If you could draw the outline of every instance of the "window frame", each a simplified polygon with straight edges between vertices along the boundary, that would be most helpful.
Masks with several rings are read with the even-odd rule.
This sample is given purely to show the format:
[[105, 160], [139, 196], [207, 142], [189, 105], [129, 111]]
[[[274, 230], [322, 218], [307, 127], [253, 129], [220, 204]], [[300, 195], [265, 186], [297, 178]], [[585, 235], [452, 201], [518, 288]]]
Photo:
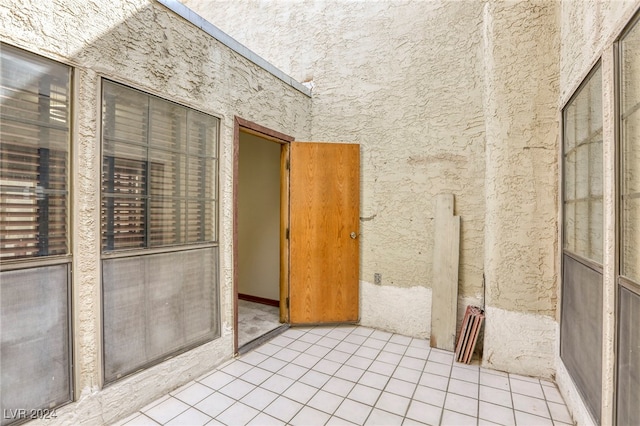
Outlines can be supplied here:
[[[99, 135], [100, 141], [100, 222], [99, 229], [101, 276], [101, 339], [102, 343], [101, 364], [103, 383], [108, 386], [148, 368], [161, 363], [167, 359], [186, 352], [219, 338], [221, 334], [219, 253], [220, 191], [219, 185], [220, 173], [220, 141], [222, 118], [218, 115], [203, 111], [183, 102], [177, 102], [156, 94], [137, 88], [132, 85], [103, 76], [100, 81], [99, 119], [100, 125]], [[212, 167], [209, 174], [211, 181], [203, 183], [204, 187], [213, 185], [210, 201], [211, 213], [210, 222], [213, 239], [200, 242], [186, 242], [153, 246], [148, 244], [144, 247], [126, 248], [106, 251], [103, 242], [103, 203], [105, 199], [103, 192], [104, 184], [103, 175], [104, 160], [111, 155], [105, 155], [105, 133], [104, 96], [106, 84], [111, 84], [146, 96], [150, 103], [153, 98], [216, 120], [215, 146], [211, 148]], [[104, 271], [106, 261], [117, 261], [153, 259], [159, 255], [170, 254], [180, 255], [198, 252], [206, 253], [211, 251], [213, 273], [208, 290], [212, 293], [210, 320], [212, 326], [207, 334], [159, 356], [147, 358], [144, 362], [136, 364], [135, 368], [127, 369], [107, 377], [107, 361], [105, 357], [105, 349], [107, 345], [105, 327], [107, 323], [105, 308], [105, 291], [106, 287]], [[149, 127], [147, 138], [147, 173], [151, 168], [152, 160], [149, 154], [155, 148], [149, 143], [152, 131]], [[145, 228], [145, 240], [150, 241], [150, 228]], [[150, 326], [145, 322], [142, 327], [148, 332]], [[185, 163], [189, 162], [188, 150], [185, 156]], [[182, 173], [182, 178], [189, 178], [189, 173]], [[149, 208], [145, 208], [145, 216], [149, 217]], [[183, 190], [187, 192], [191, 189], [186, 185]], [[148, 285], [146, 280], [142, 286]]]

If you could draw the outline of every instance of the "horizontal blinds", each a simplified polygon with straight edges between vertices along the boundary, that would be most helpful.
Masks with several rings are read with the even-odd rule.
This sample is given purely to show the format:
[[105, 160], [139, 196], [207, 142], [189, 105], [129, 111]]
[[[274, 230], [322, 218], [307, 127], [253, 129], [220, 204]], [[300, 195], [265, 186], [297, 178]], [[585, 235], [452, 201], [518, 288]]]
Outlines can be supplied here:
[[68, 253], [68, 231], [67, 227], [68, 205], [68, 172], [70, 68], [26, 53], [2, 44], [0, 95], [0, 232], [0, 259], [7, 259], [64, 254]]
[[210, 241], [215, 241], [215, 192], [218, 119], [176, 104], [109, 82], [105, 82], [103, 98], [103, 124], [104, 134], [102, 194], [102, 232], [103, 250], [107, 251]]

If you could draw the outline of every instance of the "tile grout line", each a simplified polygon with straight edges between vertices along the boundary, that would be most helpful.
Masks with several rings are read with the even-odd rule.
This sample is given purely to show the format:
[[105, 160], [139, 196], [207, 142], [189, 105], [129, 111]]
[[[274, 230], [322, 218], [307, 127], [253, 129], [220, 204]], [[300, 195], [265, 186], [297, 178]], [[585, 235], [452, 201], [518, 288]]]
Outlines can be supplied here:
[[[470, 373], [454, 370], [456, 366], [453, 360], [448, 363], [442, 362], [444, 356], [433, 359], [431, 357], [441, 352], [434, 352], [432, 348], [415, 347], [427, 350], [425, 358], [408, 355], [409, 350], [417, 339], [395, 333], [383, 332], [382, 338], [373, 336], [378, 330], [362, 326], [351, 326], [345, 327], [335, 326], [323, 333], [312, 333], [322, 327], [314, 327], [302, 329], [289, 329], [296, 331], [296, 337], [285, 336], [286, 332], [243, 355], [232, 359], [227, 363], [214, 369], [208, 374], [192, 380], [191, 384], [182, 386], [180, 392], [173, 391], [161, 398], [154, 404], [150, 404], [144, 407], [149, 411], [173, 399], [181, 404], [185, 404], [187, 408], [179, 412], [164, 423], [168, 423], [187, 412], [191, 408], [211, 419], [216, 420], [232, 407], [238, 403], [255, 410], [256, 414], [247, 421], [250, 422], [262, 414], [273, 417], [264, 410], [273, 404], [275, 400], [281, 397], [288, 401], [301, 405], [293, 413], [290, 419], [284, 423], [289, 423], [301, 413], [306, 408], [320, 412], [329, 417], [325, 423], [330, 422], [332, 418], [350, 421], [335, 414], [342, 405], [348, 400], [368, 407], [369, 411], [362, 424], [366, 424], [372, 418], [375, 410], [401, 418], [403, 422], [407, 420], [416, 421], [407, 417], [413, 403], [419, 400], [414, 399], [420, 386], [443, 393], [443, 389], [431, 387], [427, 383], [421, 384], [422, 377], [426, 374], [445, 378], [444, 396], [439, 417], [439, 424], [443, 423], [448, 395], [457, 395], [466, 398], [467, 384], [475, 385], [476, 407], [475, 425], [480, 424], [480, 391], [482, 386], [503, 391], [504, 389], [497, 386], [498, 382], [491, 382], [494, 386], [481, 384], [481, 378], [483, 373], [506, 378], [511, 406], [511, 420], [515, 423], [516, 410], [514, 402], [514, 394], [511, 381], [520, 379], [509, 373], [501, 374], [494, 374], [491, 370], [483, 371], [481, 367], [467, 368], [459, 367], [476, 375], [477, 383], [469, 380]], [[234, 401], [230, 405], [213, 417], [195, 406], [215, 394], [219, 394]], [[408, 400], [407, 405], [401, 415], [376, 406], [385, 393]], [[258, 389], [276, 394], [274, 399], [261, 409], [240, 400]], [[334, 396], [339, 399], [335, 409], [330, 412], [310, 406], [309, 402], [318, 395], [321, 391]], [[175, 396], [195, 386], [197, 384], [211, 391], [210, 395], [200, 398], [192, 404]], [[357, 386], [374, 390], [380, 392], [372, 403], [366, 403], [348, 397]], [[417, 369], [405, 366], [408, 372], [418, 372], [416, 383], [404, 379], [412, 377], [406, 374], [400, 377], [393, 376], [400, 371], [401, 364], [408, 358], [424, 361], [423, 365]], [[531, 384], [535, 383], [542, 392], [542, 398], [538, 398], [534, 395], [517, 393], [523, 396], [544, 401], [548, 416], [547, 420], [555, 424], [551, 411], [550, 402], [538, 377], [531, 380], [520, 380], [520, 381]], [[238, 398], [219, 391], [228, 385], [239, 382], [247, 383], [252, 389]], [[284, 394], [297, 384], [311, 388], [311, 393], [304, 403], [291, 398]], [[231, 377], [230, 381], [216, 389], [200, 381], [218, 372]], [[262, 386], [266, 381], [278, 377], [292, 381], [285, 388], [276, 393]], [[337, 379], [349, 383], [350, 387], [346, 393], [342, 391], [338, 394], [323, 388], [331, 379]], [[360, 382], [366, 373], [376, 374], [385, 377], [375, 387]], [[447, 376], [427, 371], [430, 362], [447, 366], [449, 371]], [[330, 374], [314, 369], [322, 361], [331, 362], [337, 364], [335, 371]], [[221, 370], [235, 363], [241, 363], [246, 365], [246, 371], [231, 374]], [[322, 382], [323, 377], [315, 385], [313, 377], [309, 379], [313, 385], [300, 380], [311, 372], [328, 377]], [[461, 377], [457, 379], [465, 387], [460, 389], [460, 393], [454, 393], [451, 387], [454, 373]], [[345, 367], [360, 371], [360, 374], [353, 375], [347, 372], [348, 379], [335, 375]], [[254, 370], [268, 372], [268, 377], [262, 380], [260, 376], [241, 378]], [[388, 373], [379, 373], [371, 369], [374, 364], [392, 366]], [[265, 359], [248, 362], [243, 360], [243, 357], [253, 353], [258, 354]], [[270, 360], [278, 361], [275, 371], [259, 366]], [[288, 366], [292, 366], [299, 370], [293, 372], [291, 377], [279, 373]], [[383, 353], [398, 356], [395, 362], [379, 359]], [[328, 346], [317, 344], [323, 338], [329, 338], [335, 340], [335, 344]], [[395, 391], [387, 390], [393, 378], [398, 382], [398, 387]], [[403, 347], [401, 353], [391, 346], [387, 352], [383, 349], [392, 343]], [[271, 344], [270, 354], [259, 352], [260, 348]], [[403, 390], [405, 385], [414, 385], [409, 397]], [[137, 413], [150, 420], [157, 422], [140, 409]], [[364, 346], [371, 338], [379, 342], [372, 346]], [[533, 416], [539, 416], [532, 409], [521, 413]], [[286, 349], [285, 359], [277, 358], [276, 355]], [[315, 358], [300, 359], [300, 365], [293, 362], [304, 355]], [[408, 343], [398, 343], [392, 340], [397, 336]], [[320, 351], [312, 353], [307, 352], [315, 347], [322, 347]], [[363, 349], [367, 349], [368, 355], [356, 355]], [[456, 409], [451, 412], [467, 416], [469, 415]], [[364, 334], [357, 331], [367, 329], [368, 333]], [[376, 351], [375, 356], [370, 358], [371, 351]], [[338, 349], [343, 342], [349, 345]], [[438, 407], [430, 402], [423, 402], [428, 405]], [[314, 336], [310, 339], [302, 340], [306, 336]], [[320, 352], [325, 352], [321, 357], [315, 354]], [[408, 360], [408, 365], [415, 366], [413, 362]], [[280, 343], [272, 342], [281, 337]], [[551, 387], [557, 389], [557, 385], [551, 383]], [[328, 358], [334, 352], [336, 356]], [[345, 359], [341, 361], [333, 361], [336, 359]], [[503, 407], [502, 403], [496, 406]], [[337, 352], [341, 354], [336, 358]], [[293, 344], [296, 348], [290, 348]], [[347, 363], [353, 361], [353, 365]]]

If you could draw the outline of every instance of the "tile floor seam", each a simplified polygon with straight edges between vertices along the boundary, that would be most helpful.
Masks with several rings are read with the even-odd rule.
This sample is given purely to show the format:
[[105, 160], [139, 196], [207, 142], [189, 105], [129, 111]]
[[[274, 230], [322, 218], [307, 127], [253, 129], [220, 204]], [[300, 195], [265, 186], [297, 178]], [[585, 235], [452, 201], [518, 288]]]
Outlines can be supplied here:
[[[427, 417], [410, 414], [423, 420], [415, 420], [409, 416], [412, 405], [435, 408], [439, 410], [437, 425], [447, 420], [475, 418], [476, 426], [482, 421], [503, 423], [505, 411], [489, 420], [480, 412], [482, 403], [494, 405], [508, 411], [512, 424], [517, 424], [516, 413], [558, 424], [560, 420], [554, 420], [549, 400], [540, 379], [488, 370], [478, 366], [457, 365], [446, 351], [435, 351], [417, 339], [358, 326], [338, 327], [323, 330], [319, 327], [289, 330], [247, 353], [232, 359], [215, 369], [142, 408], [147, 411], [172, 399], [188, 407], [174, 414], [165, 424], [192, 410], [218, 422], [225, 412], [245, 406], [255, 413], [247, 420], [247, 424], [260, 417], [264, 419], [276, 418], [265, 411], [278, 399], [292, 404], [288, 423], [296, 424], [314, 414], [322, 413], [321, 423], [327, 424], [342, 421], [366, 424], [384, 419], [416, 424], [424, 422]], [[511, 408], [479, 398], [482, 388], [506, 391], [497, 380], [483, 380], [483, 374], [505, 378]], [[216, 393], [229, 399], [232, 403], [214, 417], [195, 406]], [[275, 398], [265, 405], [258, 401], [251, 403], [242, 400], [258, 389], [275, 394]], [[368, 410], [365, 417], [351, 416], [338, 410], [346, 401]], [[420, 394], [428, 403], [415, 398], [420, 388], [443, 393], [441, 406], [433, 404], [435, 394]], [[543, 399], [548, 417], [541, 416], [525, 402]], [[276, 392], [267, 387], [261, 387], [270, 380], [282, 380], [285, 387]], [[298, 385], [304, 394], [299, 401], [284, 394]], [[470, 402], [475, 399], [475, 416], [468, 414], [472, 405], [466, 409], [455, 406], [456, 402]], [[227, 388], [227, 395], [220, 390], [232, 383], [243, 383], [242, 388], [249, 386], [251, 390]], [[371, 402], [367, 402], [366, 390], [379, 392]], [[274, 371], [260, 365], [268, 360], [279, 361], [272, 365]], [[332, 348], [317, 344], [324, 336], [336, 342], [326, 341]], [[397, 402], [407, 405], [399, 411], [390, 411]], [[331, 363], [328, 369], [316, 370], [322, 361]], [[372, 348], [365, 345], [378, 340], [383, 346]], [[205, 383], [201, 382], [218, 372], [227, 375], [213, 378]], [[154, 422], [146, 413], [139, 411], [129, 422], [141, 415]], [[446, 367], [427, 370], [430, 362]], [[260, 354], [251, 361], [241, 359], [253, 353]], [[559, 408], [554, 407], [554, 413], [566, 405], [560, 396]], [[329, 405], [319, 397], [330, 396], [333, 401]], [[175, 395], [182, 394], [186, 400], [195, 401], [193, 405]], [[365, 394], [357, 395], [355, 389], [365, 389]], [[336, 387], [324, 387], [334, 379]], [[513, 391], [512, 380], [516, 380], [517, 392]], [[362, 381], [366, 373], [373, 381]], [[515, 394], [520, 402], [516, 411]], [[196, 383], [205, 388], [192, 389]], [[557, 390], [557, 386], [551, 382], [548, 386]], [[270, 346], [260, 353], [260, 347]], [[542, 406], [534, 404], [540, 413]], [[408, 352], [411, 347], [421, 350]], [[535, 385], [540, 386], [541, 397]], [[454, 399], [447, 405], [451, 394]], [[408, 394], [408, 386], [414, 386]], [[534, 394], [526, 394], [528, 388]], [[442, 375], [446, 368], [448, 375]], [[275, 356], [279, 351], [281, 358]], [[209, 390], [210, 394], [202, 398]]]

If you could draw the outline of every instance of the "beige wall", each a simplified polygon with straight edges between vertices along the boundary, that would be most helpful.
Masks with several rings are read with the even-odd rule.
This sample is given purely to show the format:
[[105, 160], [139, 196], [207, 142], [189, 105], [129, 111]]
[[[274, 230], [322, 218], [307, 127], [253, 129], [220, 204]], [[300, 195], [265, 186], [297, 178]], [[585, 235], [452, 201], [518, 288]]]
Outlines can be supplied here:
[[[423, 337], [429, 336], [432, 295], [433, 197], [441, 192], [455, 194], [455, 213], [462, 219], [459, 288], [459, 316], [467, 303], [482, 304], [486, 293], [488, 308], [485, 363], [493, 368], [547, 376], [552, 375], [558, 276], [557, 214], [558, 80], [559, 20], [559, 3], [547, 1], [388, 1], [366, 2], [321, 1], [235, 1], [185, 0], [186, 4], [293, 76], [313, 86], [312, 139], [357, 141], [363, 146], [361, 228], [362, 233], [361, 296], [363, 324]], [[382, 273], [382, 286], [373, 285], [373, 273]], [[506, 344], [511, 340], [524, 346]]]
[[486, 201], [484, 262], [486, 279], [487, 309], [483, 364], [497, 369], [549, 377], [554, 373], [553, 361], [554, 357], [556, 292], [559, 281], [557, 234], [557, 200], [559, 125], [556, 107], [558, 88], [558, 58], [559, 36], [557, 29], [559, 10], [557, 3], [544, 1], [526, 2], [488, 1], [485, 8], [485, 77], [486, 169], [485, 194]]
[[[158, 3], [144, 0], [116, 0], [106, 3], [87, 2], [83, 0], [60, 0], [43, 2], [38, 0], [5, 0], [0, 6], [0, 37], [2, 41], [71, 65], [74, 71], [72, 185], [73, 210], [72, 214], [74, 365], [77, 402], [58, 409], [57, 423], [74, 424], [95, 424], [112, 422], [199, 375], [233, 355], [232, 237], [232, 158], [234, 114], [301, 139], [309, 139], [311, 135], [311, 106], [309, 98], [242, 57]], [[100, 86], [101, 77], [110, 78], [221, 118], [219, 196], [220, 259], [219, 264], [221, 338], [101, 389], [100, 310]]]
[[238, 184], [238, 292], [244, 294], [275, 300], [279, 300], [280, 256], [280, 144], [245, 133], [240, 133], [239, 179]]
[[[461, 299], [480, 304], [482, 296], [484, 207], [484, 147], [482, 37], [483, 2], [411, 1], [346, 2], [342, 1], [241, 1], [235, 2], [188, 0], [186, 4], [298, 80], [313, 82], [313, 140], [359, 142], [362, 148], [361, 175], [361, 274], [362, 324], [423, 337], [429, 335], [430, 323], [433, 229], [433, 197], [440, 193], [453, 193], [456, 197], [456, 214], [462, 217], [460, 284]], [[374, 273], [382, 274], [382, 286], [374, 286]], [[380, 309], [393, 301], [389, 309]]]

